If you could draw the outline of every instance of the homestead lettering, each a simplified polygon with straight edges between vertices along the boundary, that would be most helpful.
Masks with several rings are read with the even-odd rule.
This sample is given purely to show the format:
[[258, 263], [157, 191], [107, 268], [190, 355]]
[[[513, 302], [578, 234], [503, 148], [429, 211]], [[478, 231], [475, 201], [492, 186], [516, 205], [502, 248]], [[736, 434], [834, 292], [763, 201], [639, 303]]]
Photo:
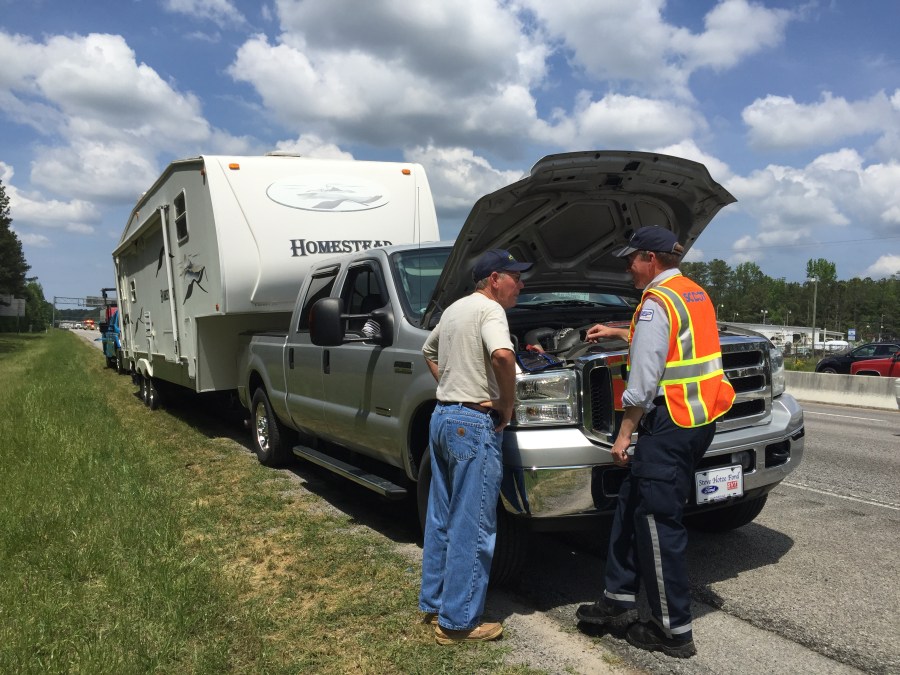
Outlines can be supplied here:
[[318, 254], [337, 254], [355, 252], [377, 247], [388, 246], [393, 243], [386, 240], [318, 240], [290, 239], [292, 257], [301, 257]]

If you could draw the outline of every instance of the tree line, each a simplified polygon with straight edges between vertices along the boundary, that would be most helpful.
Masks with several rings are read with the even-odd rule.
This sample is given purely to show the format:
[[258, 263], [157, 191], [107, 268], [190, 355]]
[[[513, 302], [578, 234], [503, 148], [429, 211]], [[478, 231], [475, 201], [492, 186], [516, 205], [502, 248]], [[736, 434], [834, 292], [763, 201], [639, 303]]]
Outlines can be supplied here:
[[682, 263], [680, 267], [683, 273], [705, 288], [716, 306], [719, 320], [746, 323], [812, 327], [814, 310], [816, 328], [847, 333], [848, 329], [856, 329], [856, 341], [896, 340], [900, 335], [897, 310], [900, 305], [900, 273], [884, 279], [858, 278], [838, 281], [835, 264], [823, 258], [807, 260], [805, 282], [788, 282], [783, 278], [772, 278], [764, 274], [754, 262], [741, 263], [732, 269], [724, 260], [716, 259], [706, 262]]
[[28, 277], [29, 266], [25, 258], [21, 242], [12, 228], [12, 218], [10, 214], [9, 201], [5, 188], [0, 180], [0, 296], [11, 296], [25, 299], [25, 317], [7, 316], [0, 316], [0, 332], [12, 332], [22, 330], [45, 331], [52, 321], [52, 304], [45, 300], [43, 290], [36, 277]]

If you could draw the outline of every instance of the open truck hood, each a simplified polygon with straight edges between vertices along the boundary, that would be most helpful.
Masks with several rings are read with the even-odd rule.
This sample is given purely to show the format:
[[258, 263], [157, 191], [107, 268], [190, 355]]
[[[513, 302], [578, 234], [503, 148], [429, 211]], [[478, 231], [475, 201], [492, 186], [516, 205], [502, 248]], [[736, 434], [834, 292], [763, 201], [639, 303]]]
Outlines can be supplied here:
[[551, 155], [539, 160], [525, 178], [478, 199], [459, 234], [425, 315], [423, 326], [431, 325], [431, 317], [474, 289], [471, 270], [476, 258], [488, 248], [508, 249], [518, 261], [535, 263], [522, 277], [526, 292], [591, 290], [595, 292], [634, 295], [635, 288], [622, 260], [611, 254], [626, 243], [635, 229], [649, 224], [671, 229], [687, 251], [720, 208], [737, 200], [712, 178], [703, 164], [673, 156], [633, 151], [586, 151]]

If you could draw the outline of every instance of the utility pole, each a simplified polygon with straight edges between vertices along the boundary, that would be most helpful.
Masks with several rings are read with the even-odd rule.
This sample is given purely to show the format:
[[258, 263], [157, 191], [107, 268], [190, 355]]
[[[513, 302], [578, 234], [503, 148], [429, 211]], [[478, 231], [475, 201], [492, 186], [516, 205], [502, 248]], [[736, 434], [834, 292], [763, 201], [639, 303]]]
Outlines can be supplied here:
[[811, 277], [806, 280], [814, 283], [814, 291], [812, 315], [812, 343], [813, 355], [815, 358], [816, 352], [815, 340], [816, 332], [816, 315], [817, 293], [817, 287], [819, 279], [818, 277]]

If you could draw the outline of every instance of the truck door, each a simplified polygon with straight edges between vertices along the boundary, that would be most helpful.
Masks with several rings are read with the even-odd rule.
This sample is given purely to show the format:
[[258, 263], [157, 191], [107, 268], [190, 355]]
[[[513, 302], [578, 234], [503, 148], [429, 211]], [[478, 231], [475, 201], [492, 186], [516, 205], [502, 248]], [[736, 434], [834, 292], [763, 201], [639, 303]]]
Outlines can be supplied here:
[[316, 301], [331, 294], [339, 269], [339, 265], [314, 272], [301, 303], [299, 312], [295, 312], [283, 357], [285, 377], [287, 409], [296, 427], [318, 436], [326, 435], [324, 412], [324, 395], [323, 384], [325, 349], [311, 343], [309, 328], [309, 310]]
[[[365, 450], [369, 454], [396, 461], [399, 454], [395, 448], [391, 448], [391, 439], [396, 437], [396, 431], [390, 428], [396, 421], [396, 409], [401, 392], [383, 390], [397, 382], [393, 374], [395, 348], [382, 347], [367, 339], [378, 326], [364, 318], [347, 320], [347, 337], [357, 340], [326, 349], [329, 365], [324, 374], [325, 417], [330, 436], [343, 444]], [[355, 262], [349, 269], [340, 290], [346, 314], [364, 314], [392, 305], [380, 264], [375, 259]]]

